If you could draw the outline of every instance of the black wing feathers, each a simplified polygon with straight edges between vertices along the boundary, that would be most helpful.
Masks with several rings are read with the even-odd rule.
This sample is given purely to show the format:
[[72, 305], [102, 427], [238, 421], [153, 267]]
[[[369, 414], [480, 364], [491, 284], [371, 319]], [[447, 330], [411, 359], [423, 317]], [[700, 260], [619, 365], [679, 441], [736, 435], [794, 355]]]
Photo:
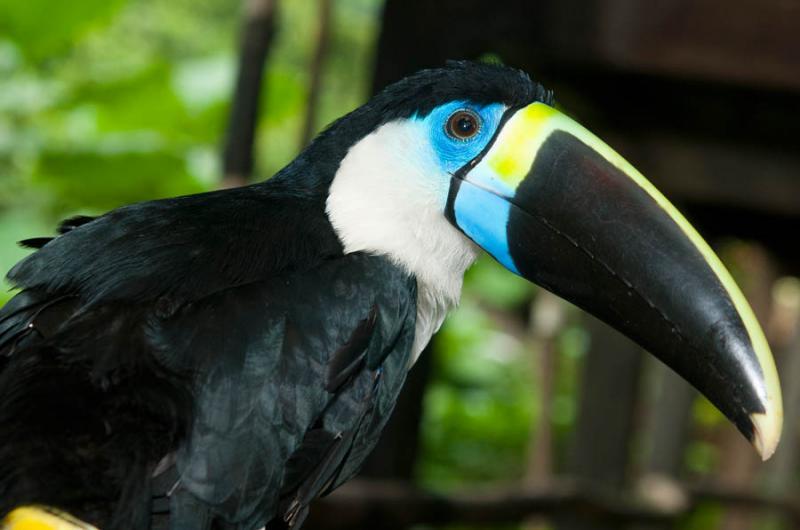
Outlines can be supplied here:
[[[63, 222], [59, 235], [13, 268], [8, 279], [22, 290], [0, 312], [0, 513], [22, 503], [38, 502], [60, 507], [107, 530], [148, 528], [151, 510], [170, 508], [170, 530], [257, 529], [269, 521], [298, 529], [312, 499], [353, 475], [377, 439], [405, 379], [415, 327], [415, 281], [384, 258], [357, 254], [344, 255], [318, 196], [297, 193], [286, 180], [253, 187], [133, 205], [96, 218], [74, 218]], [[149, 477], [166, 455], [174, 455], [174, 464], [155, 481]]]
[[219, 290], [271, 277], [278, 273], [315, 266], [322, 260], [341, 255], [341, 246], [324, 213], [324, 200], [315, 196], [300, 196], [280, 182], [136, 204], [120, 208], [92, 220], [67, 221], [63, 228], [75, 226], [17, 264], [7, 275], [11, 283], [22, 288], [35, 288], [47, 292], [80, 291], [88, 302], [122, 300], [131, 302], [149, 301], [165, 295], [181, 301], [195, 300]]
[[[61, 222], [57, 230], [59, 235], [62, 235], [76, 228], [94, 220], [94, 217], [84, 216], [79, 215], [67, 219]], [[39, 249], [56, 238], [52, 237], [38, 237], [36, 238], [31, 238], [20, 241], [19, 245], [26, 248]]]
[[[181, 362], [192, 364], [197, 372], [197, 410], [189, 444], [178, 452], [177, 464], [181, 479], [173, 499], [176, 512], [199, 499], [222, 519], [240, 524], [242, 528], [258, 528], [266, 522], [263, 515], [276, 513], [298, 523], [309, 502], [338, 477], [357, 440], [378, 436], [360, 429], [378, 399], [393, 401], [397, 397], [383, 392], [400, 390], [390, 385], [376, 387], [377, 371], [384, 370], [383, 380], [401, 382], [405, 377], [415, 321], [414, 281], [383, 258], [350, 254], [306, 272], [225, 291], [186, 307], [165, 323], [162, 335], [165, 351], [186, 352]], [[377, 369], [369, 370], [364, 359], [374, 356], [388, 359]], [[328, 379], [341, 382], [327, 386]]]
[[38, 237], [36, 238], [29, 238], [18, 242], [19, 245], [24, 248], [35, 249], [39, 249], [43, 247], [55, 238], [49, 237]]
[[81, 215], [77, 215], [64, 220], [60, 223], [57, 230], [60, 235], [66, 234], [68, 232], [74, 229], [84, 225], [96, 219], [96, 217], [93, 217]]
[[363, 367], [366, 357], [368, 344], [374, 331], [378, 313], [377, 307], [373, 305], [368, 316], [359, 323], [348, 340], [334, 352], [328, 364], [325, 389], [329, 392], [335, 392], [357, 372]]

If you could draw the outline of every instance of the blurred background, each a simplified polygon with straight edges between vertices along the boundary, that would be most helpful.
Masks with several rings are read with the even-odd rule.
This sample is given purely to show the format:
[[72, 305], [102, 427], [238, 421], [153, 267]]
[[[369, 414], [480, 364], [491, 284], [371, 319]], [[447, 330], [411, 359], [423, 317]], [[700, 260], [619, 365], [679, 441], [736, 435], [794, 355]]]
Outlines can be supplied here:
[[[324, 124], [363, 103], [373, 91], [418, 69], [461, 58], [498, 61], [520, 67], [555, 91], [559, 105], [622, 152], [676, 203], [715, 246], [747, 294], [771, 340], [784, 387], [786, 420], [783, 443], [771, 461], [762, 465], [739, 433], [705, 400], [632, 343], [563, 302], [510, 275], [486, 258], [469, 271], [461, 304], [416, 367], [382, 443], [360, 477], [316, 505], [306, 529], [490, 528], [495, 529], [788, 529], [800, 525], [798, 470], [800, 389], [800, 105], [800, 3], [795, 0], [491, 0], [78, 0], [71, 2], [0, 0], [0, 270], [5, 272], [26, 253], [15, 241], [50, 234], [59, 219], [76, 214], [96, 214], [126, 203], [229, 186], [266, 178], [291, 160]], [[12, 295], [3, 283], [0, 305]]]

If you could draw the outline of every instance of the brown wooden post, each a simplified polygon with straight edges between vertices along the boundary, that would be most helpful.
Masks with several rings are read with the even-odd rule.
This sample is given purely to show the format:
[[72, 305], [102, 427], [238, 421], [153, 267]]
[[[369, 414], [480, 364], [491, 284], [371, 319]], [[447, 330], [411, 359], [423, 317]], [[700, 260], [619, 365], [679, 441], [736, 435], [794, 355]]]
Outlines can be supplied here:
[[[533, 435], [529, 438], [526, 470], [521, 484], [526, 488], [543, 487], [552, 484], [555, 478], [555, 460], [554, 431], [552, 417], [558, 361], [557, 339], [567, 320], [567, 303], [544, 289], [538, 291], [530, 305], [530, 323], [525, 338], [531, 352], [537, 355], [532, 372], [534, 399], [538, 400], [540, 413], [537, 421], [532, 427]], [[539, 517], [526, 518], [522, 525], [522, 530], [542, 530], [547, 527], [547, 521]]]
[[[586, 315], [586, 325], [591, 337], [591, 344], [583, 365], [578, 415], [571, 443], [571, 450], [567, 472], [591, 488], [611, 493], [619, 491], [625, 484], [630, 450], [634, 429], [634, 418], [637, 402], [642, 354], [642, 349], [619, 333], [596, 319]], [[595, 520], [580, 513], [575, 513], [558, 519], [557, 527], [562, 530], [604, 530], [619, 529], [618, 525], [611, 526], [607, 523]]]
[[315, 47], [310, 68], [308, 96], [303, 126], [301, 134], [300, 145], [301, 149], [305, 147], [313, 137], [316, 127], [323, 72], [330, 45], [330, 37], [333, 14], [332, 0], [318, 0], [319, 9], [318, 26]]
[[[796, 491], [798, 485], [797, 472], [800, 456], [800, 279], [787, 277], [778, 281], [773, 291], [775, 303], [770, 336], [774, 339], [776, 345], [775, 350], [783, 392], [784, 412], [784, 425], [781, 443], [772, 458], [761, 470], [761, 478], [767, 492], [778, 497], [790, 491]], [[785, 528], [793, 528], [800, 522], [784, 515]]]
[[685, 452], [691, 431], [691, 412], [697, 393], [685, 380], [668, 367], [655, 358], [648, 361], [653, 366], [653, 378], [657, 387], [657, 393], [653, 405], [648, 414], [647, 455], [643, 468], [645, 473], [676, 480], [682, 475]]
[[546, 483], [552, 478], [554, 461], [553, 428], [551, 415], [555, 388], [555, 376], [557, 359], [556, 342], [559, 332], [563, 329], [566, 318], [565, 302], [554, 295], [544, 290], [539, 290], [531, 304], [531, 318], [529, 333], [530, 349], [538, 355], [535, 372], [531, 378], [536, 380], [535, 386], [541, 412], [529, 443], [527, 467], [523, 482], [528, 486], [541, 485]]
[[[775, 278], [775, 271], [770, 257], [763, 248], [753, 243], [735, 243], [722, 249], [722, 255], [727, 258], [730, 267], [741, 272], [737, 276], [737, 280], [754, 311], [756, 316], [764, 327], [769, 320], [772, 307], [771, 293]], [[726, 433], [722, 440], [719, 479], [725, 484], [743, 487], [753, 486], [761, 464], [750, 444], [746, 442], [738, 432], [726, 426]], [[732, 509], [727, 512], [722, 525], [723, 530], [744, 530], [750, 528], [753, 523], [752, 515], [742, 510]]]
[[[648, 356], [645, 363], [647, 370], [645, 388], [653, 387], [651, 391], [641, 397], [651, 404], [646, 410], [642, 438], [645, 451], [644, 459], [641, 463], [641, 473], [636, 479], [635, 491], [639, 499], [661, 507], [666, 510], [680, 510], [688, 507], [688, 497], [679, 482], [683, 474], [685, 453], [691, 434], [692, 405], [697, 397], [697, 391], [671, 369], [654, 357]], [[663, 530], [671, 527], [668, 521], [631, 526], [637, 530]]]

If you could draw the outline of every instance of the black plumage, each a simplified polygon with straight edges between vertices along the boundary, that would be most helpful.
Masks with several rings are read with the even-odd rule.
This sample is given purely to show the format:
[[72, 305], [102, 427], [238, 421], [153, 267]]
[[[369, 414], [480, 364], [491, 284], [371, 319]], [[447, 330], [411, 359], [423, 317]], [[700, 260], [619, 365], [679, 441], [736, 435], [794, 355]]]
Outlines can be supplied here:
[[391, 86], [363, 106], [333, 124], [289, 166], [267, 182], [246, 187], [125, 206], [96, 218], [78, 217], [63, 222], [56, 237], [27, 240], [22, 244], [39, 249], [14, 267], [7, 277], [20, 291], [0, 313], [0, 514], [22, 504], [41, 503], [61, 508], [104, 529], [149, 528], [153, 513], [169, 512], [171, 529], [299, 527], [312, 500], [352, 476], [375, 444], [405, 378], [414, 336], [416, 312], [416, 280], [382, 256], [345, 253], [324, 211], [329, 186], [348, 148], [386, 121], [429, 113], [435, 106], [454, 99], [503, 103], [515, 107], [551, 97], [519, 71], [498, 66], [451, 62], [446, 68], [424, 71]]

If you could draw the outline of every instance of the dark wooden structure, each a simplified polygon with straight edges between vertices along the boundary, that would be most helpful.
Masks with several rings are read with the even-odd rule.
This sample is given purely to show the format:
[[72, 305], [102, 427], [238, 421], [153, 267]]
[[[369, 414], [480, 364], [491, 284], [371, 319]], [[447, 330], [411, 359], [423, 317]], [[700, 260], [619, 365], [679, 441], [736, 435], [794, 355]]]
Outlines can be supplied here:
[[669, 197], [685, 206], [708, 236], [737, 234], [762, 241], [796, 271], [800, 264], [800, 247], [785, 244], [785, 230], [800, 228], [800, 148], [800, 45], [796, 36], [800, 23], [800, 3], [781, 0], [670, 0], [656, 3], [627, 0], [438, 0], [387, 0], [376, 62], [376, 88], [422, 67], [442, 64], [447, 59], [495, 55], [506, 63], [523, 68], [555, 91], [558, 102], [638, 165]]

